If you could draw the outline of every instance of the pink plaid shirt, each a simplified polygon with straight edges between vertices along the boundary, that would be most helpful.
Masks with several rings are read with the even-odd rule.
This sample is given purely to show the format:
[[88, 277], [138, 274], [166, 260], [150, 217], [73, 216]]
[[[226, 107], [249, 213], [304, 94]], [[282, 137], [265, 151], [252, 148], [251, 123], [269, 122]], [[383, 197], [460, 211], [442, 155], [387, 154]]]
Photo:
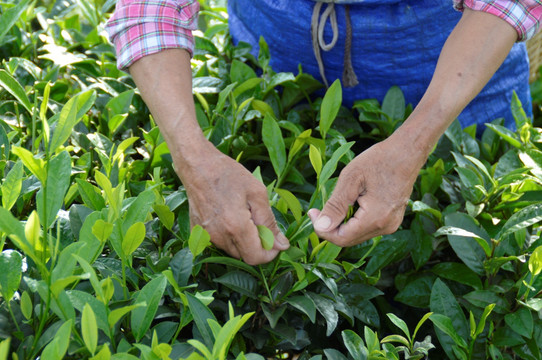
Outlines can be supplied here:
[[[165, 49], [176, 48], [185, 48], [192, 54], [194, 45], [193, 37], [191, 32], [197, 28], [197, 16], [199, 9], [199, 4], [197, 0], [119, 0], [113, 15], [106, 25], [106, 29], [117, 52], [117, 64], [120, 69], [126, 69], [133, 63], [144, 56], [159, 52]], [[514, 27], [518, 33], [518, 40], [522, 41], [530, 38], [537, 32], [542, 15], [542, 0], [453, 0], [455, 9], [461, 10], [467, 7], [474, 10], [488, 12], [504, 20]]]

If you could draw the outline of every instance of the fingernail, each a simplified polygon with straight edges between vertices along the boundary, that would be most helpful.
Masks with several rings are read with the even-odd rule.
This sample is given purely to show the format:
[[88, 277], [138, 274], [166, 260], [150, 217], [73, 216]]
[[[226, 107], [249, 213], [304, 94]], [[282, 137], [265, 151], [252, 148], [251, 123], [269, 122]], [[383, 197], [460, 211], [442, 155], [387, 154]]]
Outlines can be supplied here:
[[318, 218], [314, 224], [315, 225], [313, 225], [316, 231], [327, 231], [331, 224], [331, 219], [327, 216], [323, 216], [319, 218]]

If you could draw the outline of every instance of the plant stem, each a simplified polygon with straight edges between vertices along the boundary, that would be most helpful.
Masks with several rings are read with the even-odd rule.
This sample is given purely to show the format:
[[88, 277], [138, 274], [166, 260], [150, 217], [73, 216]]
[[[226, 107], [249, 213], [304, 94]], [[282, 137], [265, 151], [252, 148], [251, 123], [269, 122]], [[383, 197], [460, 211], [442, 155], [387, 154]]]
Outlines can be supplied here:
[[274, 305], [274, 301], [269, 287], [267, 281], [265, 274], [264, 275], [263, 270], [261, 266], [262, 265], [258, 265], [260, 272], [261, 273], [263, 282], [270, 299], [272, 305]]
[[10, 304], [11, 302], [12, 301], [8, 300], [6, 302], [8, 309], [9, 312], [17, 329], [18, 332], [21, 332], [21, 330], [16, 319], [14, 314], [12, 310], [12, 308]]

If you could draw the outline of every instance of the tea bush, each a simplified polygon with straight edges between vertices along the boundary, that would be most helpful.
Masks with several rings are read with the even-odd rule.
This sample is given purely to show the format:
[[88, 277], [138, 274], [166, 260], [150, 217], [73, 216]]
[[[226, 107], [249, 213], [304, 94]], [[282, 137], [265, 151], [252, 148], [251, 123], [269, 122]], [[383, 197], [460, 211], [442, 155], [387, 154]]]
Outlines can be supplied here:
[[246, 43], [234, 46], [228, 34], [227, 15], [222, 2], [203, 2], [192, 67], [197, 117], [204, 134], [218, 149], [242, 163], [267, 186], [269, 200], [280, 227], [292, 246], [267, 265], [250, 266], [212, 247], [209, 236], [199, 225], [190, 230], [187, 196], [172, 167], [169, 151], [130, 77], [116, 68], [113, 48], [102, 31], [115, 1], [26, 0], [1, 2], [0, 139], [1, 206], [0, 211], [0, 359], [50, 359], [73, 358], [110, 359], [398, 359], [541, 359], [542, 342], [542, 254], [542, 129], [533, 125], [515, 96], [511, 105], [516, 121], [516, 132], [505, 128], [500, 118], [487, 125], [479, 139], [474, 126], [462, 129], [456, 121], [446, 131], [419, 174], [401, 229], [393, 234], [376, 238], [345, 250], [316, 237], [305, 211], [322, 205], [330, 196], [340, 170], [358, 153], [391, 134], [412, 111], [399, 88], [391, 88], [381, 104], [373, 99], [357, 101], [351, 109], [341, 106], [341, 84], [336, 82], [327, 90], [300, 67], [298, 73], [274, 73], [264, 38], [260, 40], [260, 53], [255, 58]]

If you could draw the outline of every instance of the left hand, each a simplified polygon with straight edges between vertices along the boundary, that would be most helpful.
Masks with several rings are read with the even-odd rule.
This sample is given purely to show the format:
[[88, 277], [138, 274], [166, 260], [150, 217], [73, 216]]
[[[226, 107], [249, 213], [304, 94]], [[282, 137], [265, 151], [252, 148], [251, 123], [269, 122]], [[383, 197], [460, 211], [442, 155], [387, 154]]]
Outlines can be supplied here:
[[[377, 236], [395, 232], [401, 224], [404, 214], [413, 186], [418, 174], [426, 159], [423, 151], [414, 150], [414, 146], [393, 136], [381, 142], [374, 145], [359, 155], [342, 170], [332, 195], [325, 205], [322, 211], [311, 209], [308, 214], [314, 225], [314, 230], [318, 236], [340, 246], [352, 246]], [[357, 201], [360, 207], [347, 222], [343, 223], [350, 206]]]

